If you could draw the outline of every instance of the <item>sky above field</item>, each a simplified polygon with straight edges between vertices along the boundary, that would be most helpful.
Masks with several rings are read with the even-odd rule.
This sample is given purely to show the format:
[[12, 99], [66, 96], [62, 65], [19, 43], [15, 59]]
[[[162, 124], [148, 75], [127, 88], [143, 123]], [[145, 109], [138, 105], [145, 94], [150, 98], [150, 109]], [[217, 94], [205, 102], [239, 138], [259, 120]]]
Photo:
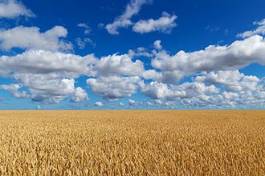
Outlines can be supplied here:
[[264, 0], [147, 0], [122, 0], [116, 1], [104, 0], [98, 1], [76, 0], [0, 0], [0, 109], [199, 109], [239, 108], [258, 109], [265, 109], [265, 4]]

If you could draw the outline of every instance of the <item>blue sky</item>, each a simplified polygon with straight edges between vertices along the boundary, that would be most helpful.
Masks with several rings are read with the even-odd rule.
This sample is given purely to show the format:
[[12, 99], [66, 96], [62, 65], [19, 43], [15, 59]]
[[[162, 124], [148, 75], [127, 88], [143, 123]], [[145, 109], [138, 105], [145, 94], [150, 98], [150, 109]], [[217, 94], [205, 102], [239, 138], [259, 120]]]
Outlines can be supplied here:
[[220, 1], [214, 0], [166, 0], [162, 1], [154, 0], [127, 0], [113, 1], [59, 0], [55, 1], [49, 0], [36, 1], [30, 0], [0, 0], [0, 109], [139, 109], [165, 109], [252, 108], [264, 108], [265, 100], [265, 38], [265, 15], [264, 10], [265, 2], [261, 0], [244, 1], [236, 0], [226, 0]]

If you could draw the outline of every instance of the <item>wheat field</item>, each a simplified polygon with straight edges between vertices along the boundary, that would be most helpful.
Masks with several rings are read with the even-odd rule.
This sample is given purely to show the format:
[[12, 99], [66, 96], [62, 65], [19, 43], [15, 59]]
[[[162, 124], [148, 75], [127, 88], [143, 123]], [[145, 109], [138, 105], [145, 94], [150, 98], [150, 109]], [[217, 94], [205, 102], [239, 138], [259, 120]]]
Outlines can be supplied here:
[[0, 175], [75, 175], [183, 175], [251, 175], [256, 176], [265, 174], [265, 111], [0, 111]]

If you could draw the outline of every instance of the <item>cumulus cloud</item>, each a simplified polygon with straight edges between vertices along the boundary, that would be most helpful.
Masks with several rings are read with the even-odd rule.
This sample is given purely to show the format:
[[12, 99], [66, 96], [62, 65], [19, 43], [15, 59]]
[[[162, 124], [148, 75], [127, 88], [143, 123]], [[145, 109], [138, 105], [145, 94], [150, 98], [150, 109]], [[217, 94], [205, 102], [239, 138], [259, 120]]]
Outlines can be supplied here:
[[160, 72], [153, 69], [149, 70], [148, 70], [143, 73], [143, 78], [145, 78], [147, 80], [151, 80], [155, 81], [160, 82], [171, 84], [175, 84], [184, 76], [186, 76], [183, 73], [177, 70], [169, 71], [160, 71]]
[[150, 82], [152, 83], [142, 86], [142, 92], [146, 95], [154, 99], [166, 99], [168, 97], [174, 98], [174, 91], [170, 90], [167, 84], [156, 82]]
[[108, 99], [116, 99], [125, 97], [129, 97], [136, 92], [139, 87], [140, 82], [141, 84], [141, 79], [137, 76], [128, 77], [114, 76], [107, 76], [109, 77], [104, 76], [104, 77], [95, 78], [91, 78], [87, 80], [87, 84], [92, 88], [93, 92], [94, 92]]
[[129, 99], [128, 102], [129, 105], [132, 106], [136, 104], [136, 101], [135, 100]]
[[164, 12], [160, 18], [158, 19], [141, 20], [136, 23], [133, 27], [133, 31], [139, 33], [148, 33], [157, 31], [166, 33], [170, 33], [174, 27], [176, 27], [176, 22], [177, 16], [175, 15], [171, 15], [165, 12]]
[[104, 104], [101, 102], [97, 102], [96, 101], [95, 106], [100, 107], [102, 107]]
[[[66, 98], [71, 97], [75, 101], [81, 101], [86, 99], [85, 91], [80, 88], [75, 88], [75, 78], [77, 78], [81, 75], [93, 75], [93, 69], [91, 68], [95, 61], [94, 57], [90, 55], [83, 57], [71, 54], [66, 54], [58, 52], [45, 51], [41, 50], [31, 50], [15, 56], [4, 56], [0, 57], [0, 76], [5, 77], [11, 78], [17, 81], [18, 84], [23, 86], [27, 88], [30, 95], [29, 97], [36, 101], [59, 102]], [[5, 90], [13, 92], [9, 87], [9, 90], [5, 86]], [[19, 90], [19, 87], [16, 89]]]
[[248, 76], [241, 73], [237, 70], [231, 71], [206, 72], [201, 75], [194, 78], [193, 81], [175, 85], [156, 82], [151, 82], [150, 84], [146, 84], [141, 87], [143, 93], [148, 96], [155, 100], [166, 103], [167, 102], [189, 106], [224, 106], [247, 105], [264, 105], [265, 103], [264, 99], [265, 95], [265, 83], [263, 79], [260, 79], [254, 76]]
[[[74, 85], [74, 79], [57, 79], [50, 77], [52, 76], [38, 75], [29, 75], [25, 74], [23, 75], [19, 75], [19, 78], [21, 82], [21, 84], [16, 84], [4, 85], [0, 86], [0, 88], [10, 92], [12, 95], [18, 98], [30, 98], [34, 101], [52, 103], [58, 103], [68, 97], [72, 97], [73, 100], [77, 102], [84, 100], [84, 95], [80, 94], [81, 89], [79, 88], [75, 88]], [[20, 89], [23, 87], [27, 87], [28, 91], [29, 92]]]
[[218, 93], [218, 89], [213, 85], [208, 86], [202, 83], [197, 82], [191, 83], [184, 83], [180, 85], [170, 85], [162, 83], [154, 82], [152, 82], [148, 85], [146, 85], [142, 87], [142, 91], [148, 96], [154, 99], [156, 99], [177, 100], [181, 98], [189, 98], [199, 96], [206, 94]]
[[63, 50], [63, 51], [72, 49], [72, 44], [68, 43], [61, 39], [67, 37], [67, 29], [61, 26], [56, 26], [47, 31], [42, 33], [38, 27], [29, 27], [19, 26], [14, 28], [5, 30], [0, 30], [0, 48], [3, 50], [9, 50], [14, 48], [29, 49], [39, 49], [55, 51], [59, 50]]
[[195, 79], [198, 82], [203, 82], [206, 84], [213, 84], [219, 87], [221, 91], [220, 95], [216, 98], [214, 103], [218, 105], [219, 104], [234, 105], [264, 105], [265, 101], [264, 102], [265, 92], [265, 86], [264, 88], [265, 83], [263, 79], [260, 79], [255, 76], [251, 76], [245, 75], [237, 70], [233, 71], [223, 71], [213, 72], [199, 76]]
[[62, 52], [55, 52], [40, 50], [31, 50], [15, 56], [0, 56], [0, 75], [10, 75], [10, 74], [14, 75], [23, 73], [40, 74], [46, 74], [50, 73], [67, 75], [80, 74], [82, 73], [87, 74], [92, 74], [92, 70], [89, 65], [93, 64], [95, 62], [95, 58], [90, 55], [83, 57], [77, 55], [61, 53]]
[[52, 78], [46, 76], [32, 75], [33, 76], [38, 79], [38, 80], [26, 78], [22, 78], [22, 80], [25, 86], [29, 87], [31, 94], [33, 100], [36, 101], [41, 101], [39, 102], [45, 101], [54, 103], [58, 103], [63, 100], [69, 96], [73, 96], [76, 91], [74, 84], [75, 83], [74, 79], [50, 79]]
[[79, 87], [77, 87], [74, 92], [73, 99], [74, 102], [79, 102], [84, 101], [88, 99], [88, 96], [86, 92], [83, 88]]
[[[257, 63], [263, 65], [265, 64], [265, 42], [263, 37], [256, 35], [249, 38], [233, 42], [231, 45], [223, 46], [217, 46], [211, 45], [203, 50], [191, 52], [180, 51], [176, 54], [172, 56], [165, 51], [161, 51], [157, 53], [155, 57], [152, 61], [152, 65], [155, 69], [160, 70], [162, 75], [170, 76], [168, 78], [161, 78], [166, 82], [170, 82], [174, 81], [175, 76], [175, 82], [184, 76], [188, 76], [192, 74], [204, 71], [211, 72], [209, 71], [228, 70], [235, 70], [246, 66], [252, 63]], [[173, 78], [172, 80], [169, 79]]]
[[[144, 48], [138, 48], [135, 50], [130, 50], [128, 54], [114, 54], [98, 58], [93, 55], [80, 56], [75, 54], [68, 54], [62, 50], [64, 41], [60, 38], [64, 38], [67, 34], [67, 30], [62, 27], [56, 27], [42, 33], [38, 28], [17, 27], [9, 30], [14, 32], [6, 33], [8, 30], [1, 31], [4, 35], [0, 37], [1, 48], [7, 50], [14, 48], [21, 48], [26, 50], [23, 53], [12, 56], [0, 56], [0, 77], [5, 77], [10, 78], [15, 82], [8, 85], [1, 85], [0, 89], [8, 91], [14, 96], [20, 98], [29, 98], [35, 101], [42, 102], [57, 103], [64, 100], [79, 102], [88, 100], [88, 95], [84, 88], [76, 86], [75, 82], [81, 76], [86, 76], [88, 85], [92, 91], [106, 99], [118, 99], [126, 97], [132, 97], [138, 90], [153, 100], [155, 104], [164, 104], [168, 106], [180, 105], [191, 106], [225, 106], [248, 105], [263, 105], [265, 97], [265, 83], [264, 79], [240, 73], [238, 70], [253, 63], [265, 65], [265, 43], [264, 38], [260, 35], [256, 35], [235, 41], [228, 45], [221, 46], [211, 45], [202, 50], [190, 52], [180, 51], [173, 55], [170, 54], [162, 47], [160, 39], [154, 42], [152, 52]], [[136, 57], [145, 56], [151, 58], [151, 65], [146, 69], [143, 62]], [[31, 31], [23, 33], [27, 38], [28, 42], [18, 36], [21, 29]], [[181, 79], [187, 76], [191, 77], [191, 79]], [[129, 104], [134, 105], [133, 101], [128, 101]], [[44, 48], [45, 43], [50, 43]]]
[[248, 31], [246, 31], [237, 35], [238, 37], [245, 38], [250, 37], [256, 35], [265, 35], [265, 19], [262, 20], [257, 22], [252, 23], [256, 26], [257, 26], [256, 29]]
[[144, 4], [151, 3], [151, 0], [131, 0], [129, 4], [127, 5], [126, 9], [122, 15], [116, 18], [113, 22], [114, 23], [108, 24], [106, 26], [106, 30], [111, 34], [115, 35], [119, 34], [118, 28], [126, 28], [134, 24], [133, 23], [131, 20], [132, 17], [138, 14], [141, 9], [141, 8]]
[[0, 3], [0, 19], [3, 18], [15, 18], [21, 16], [29, 17], [33, 17], [35, 16], [32, 12], [32, 11], [26, 8], [22, 3], [18, 2], [15, 0], [1, 0]]
[[7, 91], [11, 93], [14, 97], [21, 98], [28, 98], [29, 96], [27, 92], [20, 89], [23, 87], [23, 86], [19, 84], [8, 84], [10, 85], [6, 84], [8, 85], [0, 85], [0, 89], [6, 90]]
[[114, 55], [110, 55], [105, 57], [103, 57], [99, 60], [95, 66], [95, 68], [97, 71], [98, 75], [108, 76], [112, 75], [131, 76], [139, 76], [144, 72], [144, 68], [143, 64], [140, 60], [136, 60], [134, 63], [131, 58], [128, 54], [119, 55], [115, 54]]
[[256, 88], [259, 81], [259, 80], [260, 79], [255, 76], [247, 76], [237, 70], [235, 71], [225, 71], [211, 72], [202, 76], [200, 76], [196, 77], [196, 81], [202, 82], [206, 82], [211, 84], [220, 85], [224, 86], [227, 90], [232, 91], [236, 91], [234, 92], [248, 90], [254, 91]]
[[140, 57], [152, 58], [153, 57], [153, 53], [149, 51], [145, 48], [143, 47], [138, 47], [138, 48], [134, 50], [130, 49], [128, 52], [129, 57], [135, 58]]
[[155, 80], [161, 82], [162, 74], [161, 72], [157, 72], [156, 70], [152, 69], [150, 70], [148, 70], [143, 73], [143, 78], [147, 80]]
[[102, 96], [107, 99], [115, 99], [132, 96], [137, 90], [142, 81], [141, 77], [144, 71], [144, 67], [142, 62], [140, 60], [132, 61], [132, 58], [127, 54], [119, 55], [115, 54], [115, 55], [106, 56], [98, 60], [94, 67], [96, 74], [95, 78], [91, 78], [87, 80], [88, 85], [92, 88], [92, 91]]
[[157, 40], [155, 41], [154, 41], [153, 45], [155, 49], [160, 50], [162, 49], [161, 40]]
[[11, 78], [17, 81], [17, 83], [22, 85], [27, 88], [31, 98], [35, 101], [60, 102], [66, 98], [71, 98], [73, 101], [78, 102], [86, 100], [87, 96], [86, 92], [80, 87], [76, 88], [74, 84], [75, 80], [82, 75], [89, 77], [88, 82], [94, 92], [99, 94], [107, 98], [113, 99], [131, 96], [138, 88], [141, 81], [141, 76], [144, 71], [144, 67], [142, 62], [138, 60], [132, 61], [128, 54], [120, 55], [113, 55], [100, 58], [97, 58], [92, 55], [88, 55], [83, 57], [77, 55], [51, 51], [39, 50], [30, 50], [14, 56], [0, 56], [0, 76]]
[[166, 12], [163, 12], [161, 17], [157, 19], [139, 20], [141, 21], [136, 22], [136, 23], [131, 20], [131, 18], [139, 13], [141, 9], [144, 4], [147, 4], [152, 2], [152, 0], [131, 0], [131, 1], [127, 6], [125, 12], [114, 20], [113, 23], [107, 24], [105, 27], [108, 32], [113, 35], [118, 35], [119, 33], [119, 29], [122, 28], [127, 28], [132, 26], [132, 30], [135, 32], [140, 33], [148, 33], [156, 31], [167, 33], [170, 33], [175, 26], [176, 28], [176, 22], [177, 16], [175, 15], [171, 15]]

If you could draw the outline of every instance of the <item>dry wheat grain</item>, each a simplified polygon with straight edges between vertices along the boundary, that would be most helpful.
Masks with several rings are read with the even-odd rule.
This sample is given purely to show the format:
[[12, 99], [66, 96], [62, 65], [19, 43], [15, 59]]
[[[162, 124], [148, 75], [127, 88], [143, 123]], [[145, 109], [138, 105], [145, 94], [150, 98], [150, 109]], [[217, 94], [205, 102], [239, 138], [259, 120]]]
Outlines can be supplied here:
[[1, 111], [0, 116], [0, 175], [129, 175], [254, 175], [265, 175], [265, 111], [48, 111]]

